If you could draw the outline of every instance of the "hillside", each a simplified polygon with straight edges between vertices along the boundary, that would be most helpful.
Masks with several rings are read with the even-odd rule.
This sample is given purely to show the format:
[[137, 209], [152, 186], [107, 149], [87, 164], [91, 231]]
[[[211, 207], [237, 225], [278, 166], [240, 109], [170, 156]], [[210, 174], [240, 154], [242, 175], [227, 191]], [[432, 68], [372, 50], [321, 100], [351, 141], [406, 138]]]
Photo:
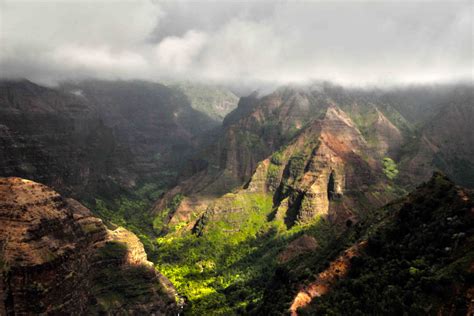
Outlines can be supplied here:
[[[212, 311], [218, 314], [248, 313], [259, 304], [268, 279], [277, 268], [279, 253], [283, 252], [285, 247], [293, 242], [297, 245], [303, 240], [296, 253], [315, 249], [314, 239], [305, 242], [304, 235], [309, 233], [326, 239], [317, 241], [318, 247], [329, 244], [349, 226], [357, 222], [370, 210], [376, 209], [400, 194], [393, 180], [384, 174], [383, 156], [370, 145], [351, 118], [337, 105], [320, 94], [286, 89], [261, 99], [245, 111], [240, 110], [240, 120], [235, 113], [224, 121], [224, 136], [217, 146], [222, 166], [196, 175], [169, 192], [154, 207], [156, 214], [153, 227], [162, 232], [163, 237], [159, 238], [157, 250], [161, 255], [157, 259], [157, 265], [188, 299], [186, 312], [196, 315]], [[243, 99], [238, 108], [247, 106], [249, 99]], [[232, 180], [235, 186], [223, 186]], [[255, 143], [249, 142], [249, 139], [259, 140]], [[295, 256], [291, 252], [284, 257]]]
[[[422, 180], [429, 179], [429, 175], [437, 166], [434, 162], [438, 150], [432, 144], [434, 137], [425, 126], [416, 127], [396, 109], [397, 104], [392, 105], [382, 102], [379, 94], [369, 91], [347, 90], [329, 85], [307, 88], [282, 88], [267, 96], [259, 97], [254, 94], [241, 100], [237, 109], [230, 113], [224, 121], [220, 138], [212, 145], [202, 151], [202, 157], [207, 160], [207, 168], [181, 183], [158, 200], [153, 209], [155, 231], [161, 231], [157, 251], [165, 255], [158, 258], [157, 264], [188, 299], [187, 312], [196, 315], [213, 311], [218, 314], [249, 313], [266, 300], [263, 295], [267, 286], [266, 280], [276, 271], [281, 272], [281, 262], [303, 253], [312, 252], [321, 260], [331, 258], [348, 246], [346, 237], [354, 226], [358, 227], [388, 202], [402, 196]], [[462, 148], [463, 144], [457, 136], [457, 127], [444, 130], [446, 137], [450, 139], [452, 148]], [[422, 135], [426, 147], [411, 145]], [[299, 279], [309, 277], [309, 270], [305, 268]], [[464, 120], [460, 120], [460, 126], [469, 126]], [[439, 122], [434, 119], [428, 122], [435, 125]], [[456, 115], [456, 106], [449, 109]], [[448, 116], [439, 114], [439, 118]]]
[[190, 82], [171, 82], [166, 84], [166, 85], [182, 92], [188, 99], [192, 107], [196, 110], [205, 114], [211, 118], [219, 122], [223, 121], [227, 114], [236, 108], [239, 100], [237, 96], [229, 90], [221, 86], [201, 84]]
[[[474, 220], [472, 192], [457, 186], [443, 175], [435, 174], [432, 179], [419, 187], [405, 198], [386, 207], [348, 231], [344, 242], [354, 244], [335, 259], [325, 258], [326, 264], [318, 263], [310, 268], [315, 274], [302, 282], [306, 284], [298, 290], [290, 309], [293, 315], [326, 315], [330, 314], [345, 315], [389, 314], [468, 315], [474, 310], [472, 300], [473, 290], [474, 234]], [[289, 269], [291, 283], [305, 264], [300, 264]], [[277, 302], [270, 286], [267, 292], [267, 298], [273, 302]], [[273, 310], [265, 302], [264, 309]]]
[[[165, 195], [155, 206], [155, 212], [159, 213], [178, 194], [183, 195], [183, 201], [166, 221], [172, 220], [172, 215], [185, 219], [191, 212], [202, 213], [210, 200], [245, 185], [257, 173], [271, 173], [273, 190], [278, 190], [283, 172], [290, 172], [290, 160], [293, 168], [310, 168], [311, 156], [326, 155], [331, 162], [329, 167], [324, 161], [313, 161], [313, 170], [317, 173], [326, 168], [327, 174], [321, 174], [320, 178], [328, 177], [332, 169], [340, 169], [343, 164], [348, 170], [338, 170], [339, 181], [345, 181], [346, 175], [349, 182], [354, 178], [350, 173], [349, 169], [366, 174], [357, 176], [359, 183], [349, 183], [348, 192], [354, 187], [367, 189], [386, 178], [383, 174], [383, 159], [396, 156], [407, 136], [406, 127], [403, 122], [395, 121], [393, 124], [385, 113], [388, 106], [362, 102], [361, 97], [349, 93], [342, 99], [340, 91], [333, 91], [331, 86], [325, 90], [286, 87], [279, 89], [270, 95], [258, 98], [254, 95], [241, 99], [238, 108], [225, 119], [221, 134], [217, 141], [203, 151], [202, 156], [207, 162], [207, 168], [181, 183]], [[258, 170], [259, 163], [273, 156], [279, 161], [274, 162], [265, 170]], [[300, 186], [309, 186], [316, 181], [316, 175], [308, 175]], [[289, 182], [300, 182], [300, 174], [303, 170], [296, 170]], [[399, 117], [396, 111], [392, 109], [392, 117]], [[370, 119], [375, 114], [374, 121]], [[340, 158], [329, 157], [332, 155]]]
[[161, 84], [143, 81], [106, 81], [91, 80], [79, 82], [71, 82], [62, 84], [60, 89], [69, 93], [78, 95], [81, 99], [85, 100], [95, 108], [104, 124], [110, 128], [118, 142], [130, 150], [134, 158], [134, 167], [140, 175], [142, 181], [151, 181], [159, 177], [171, 182], [175, 181], [180, 172], [187, 171], [194, 171], [188, 165], [192, 154], [200, 145], [201, 137], [218, 125], [218, 123], [206, 115], [192, 108], [190, 102], [182, 92], [167, 87]]
[[[224, 118], [221, 125], [193, 108], [188, 97], [177, 89], [142, 81], [89, 81], [63, 84], [58, 90], [23, 82], [3, 82], [1, 150], [4, 159], [0, 166], [4, 175], [17, 175], [43, 180], [61, 193], [68, 192], [82, 201], [111, 228], [123, 226], [137, 235], [156, 268], [169, 278], [183, 302], [186, 315], [286, 314], [291, 308], [292, 313], [340, 313], [349, 306], [334, 303], [341, 299], [331, 289], [340, 287], [347, 298], [352, 290], [337, 280], [350, 278], [352, 261], [364, 257], [371, 265], [386, 269], [366, 251], [372, 246], [371, 234], [379, 228], [382, 235], [404, 203], [423, 193], [426, 199], [438, 199], [445, 212], [454, 212], [437, 190], [426, 189], [441, 183], [449, 191], [460, 190], [469, 196], [469, 191], [457, 188], [440, 174], [406, 198], [406, 194], [431, 177], [433, 170], [441, 169], [458, 183], [470, 186], [470, 165], [474, 163], [468, 134], [472, 114], [472, 94], [460, 88], [454, 99], [449, 88], [432, 108], [429, 104], [440, 92], [429, 95], [402, 89], [393, 91], [348, 89], [326, 83], [309, 86], [284, 86], [263, 97], [255, 93], [240, 99], [237, 107]], [[121, 298], [101, 298], [105, 304], [90, 303], [98, 309], [118, 308], [115, 303], [134, 293], [125, 291]], [[433, 265], [436, 269], [451, 265], [447, 259], [439, 263], [423, 259], [426, 266]], [[312, 304], [314, 297], [328, 294], [321, 301], [335, 299], [332, 303]], [[423, 236], [407, 231], [413, 241], [425, 241]], [[433, 301], [433, 311], [443, 308], [432, 296], [424, 301]], [[403, 311], [419, 308], [404, 302]], [[375, 311], [393, 311], [384, 304]], [[427, 108], [434, 113], [428, 117], [421, 115]], [[106, 233], [119, 237], [125, 230]], [[356, 306], [363, 313], [375, 312]], [[128, 282], [118, 275], [118, 283]], [[364, 277], [372, 271], [361, 270]], [[116, 278], [114, 272], [104, 277]], [[453, 260], [466, 255], [460, 252]], [[138, 237], [125, 237], [136, 242]], [[407, 111], [410, 106], [420, 108]], [[470, 220], [464, 217], [462, 225]]]
[[91, 212], [77, 201], [64, 198], [48, 187], [31, 181], [19, 178], [0, 178], [0, 248], [0, 314], [5, 315], [74, 314], [146, 314], [175, 315], [177, 310], [174, 289], [166, 278], [154, 270], [146, 255], [143, 246], [135, 235], [121, 227], [109, 231], [100, 219], [93, 217]]
[[[69, 84], [56, 89], [43, 87], [22, 79], [22, 81], [1, 81], [0, 86], [0, 176], [19, 176], [43, 182], [66, 194], [90, 200], [93, 196], [113, 196], [122, 190], [128, 190], [150, 182], [162, 187], [175, 183], [180, 172], [193, 172], [193, 168], [186, 164], [187, 158], [199, 144], [199, 137], [217, 125], [214, 121], [193, 109], [182, 94], [158, 84], [139, 82], [88, 81], [75, 84]], [[155, 182], [159, 176], [160, 182]]]

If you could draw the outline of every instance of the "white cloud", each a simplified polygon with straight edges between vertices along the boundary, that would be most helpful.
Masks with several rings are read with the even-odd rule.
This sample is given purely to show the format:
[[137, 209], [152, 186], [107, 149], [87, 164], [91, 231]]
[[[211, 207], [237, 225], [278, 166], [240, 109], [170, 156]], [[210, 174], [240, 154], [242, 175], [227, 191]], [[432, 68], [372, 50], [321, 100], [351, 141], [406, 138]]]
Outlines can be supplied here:
[[102, 72], [105, 71], [113, 71], [119, 69], [143, 69], [147, 63], [143, 56], [133, 52], [121, 51], [114, 53], [107, 47], [84, 47], [72, 45], [70, 46], [63, 46], [55, 50], [51, 58], [59, 64], [69, 68], [81, 68], [95, 70]]
[[422, 82], [473, 78], [473, 2], [399, 2], [389, 1], [367, 2], [310, 2], [306, 1], [272, 2], [264, 1], [246, 2], [169, 1], [127, 0], [9, 1], [1, 2], [0, 27], [0, 75], [6, 77], [24, 77], [43, 82], [50, 82], [70, 78], [90, 77], [159, 80], [163, 78], [207, 80], [231, 83], [268, 82], [302, 82], [313, 79], [333, 80], [346, 84]]
[[200, 53], [208, 38], [206, 33], [190, 30], [182, 37], [171, 36], [164, 39], [156, 46], [155, 50], [158, 66], [169, 71], [179, 73], [179, 72], [188, 70], [194, 60]]

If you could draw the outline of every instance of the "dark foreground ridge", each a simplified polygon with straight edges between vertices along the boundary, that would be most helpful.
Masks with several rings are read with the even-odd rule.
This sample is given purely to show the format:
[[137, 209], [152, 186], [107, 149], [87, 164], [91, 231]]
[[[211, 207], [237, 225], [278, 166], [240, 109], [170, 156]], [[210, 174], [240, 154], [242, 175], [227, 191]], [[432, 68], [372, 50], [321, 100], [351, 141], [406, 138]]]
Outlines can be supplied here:
[[64, 198], [48, 187], [31, 181], [19, 178], [0, 178], [0, 315], [74, 314], [79, 315], [108, 313], [106, 314], [176, 315], [175, 291], [170, 282], [155, 270], [149, 261], [141, 243], [135, 235], [121, 227], [112, 231], [107, 229], [99, 218], [94, 217], [90, 211], [75, 200]]

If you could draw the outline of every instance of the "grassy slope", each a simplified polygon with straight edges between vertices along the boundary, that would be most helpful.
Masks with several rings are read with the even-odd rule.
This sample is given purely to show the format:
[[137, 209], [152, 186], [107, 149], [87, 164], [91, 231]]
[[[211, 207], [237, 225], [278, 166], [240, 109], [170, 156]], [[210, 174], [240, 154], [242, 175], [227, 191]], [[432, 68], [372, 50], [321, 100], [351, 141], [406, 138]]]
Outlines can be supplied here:
[[272, 197], [268, 194], [242, 192], [227, 194], [217, 201], [215, 207], [221, 211], [217, 213], [209, 212], [207, 221], [200, 236], [193, 234], [188, 230], [179, 230], [158, 239], [158, 253], [157, 268], [170, 279], [187, 301], [187, 307], [185, 311], [187, 315], [232, 315], [253, 313], [262, 302], [264, 291], [278, 266], [277, 256], [287, 244], [303, 234], [307, 234], [316, 238], [321, 249], [328, 249], [336, 235], [332, 226], [322, 219], [317, 219], [313, 224], [305, 226], [295, 226], [289, 230], [281, 222], [269, 220], [272, 209]]

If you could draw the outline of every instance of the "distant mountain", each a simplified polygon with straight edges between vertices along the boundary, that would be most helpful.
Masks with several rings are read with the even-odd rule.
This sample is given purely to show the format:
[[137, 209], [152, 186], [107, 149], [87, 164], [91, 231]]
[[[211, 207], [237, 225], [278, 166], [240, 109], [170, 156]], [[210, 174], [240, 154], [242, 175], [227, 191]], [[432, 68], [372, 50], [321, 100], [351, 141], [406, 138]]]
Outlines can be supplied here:
[[[217, 197], [238, 188], [256, 177], [261, 177], [269, 174], [267, 179], [259, 179], [265, 183], [262, 190], [267, 191], [277, 200], [281, 202], [279, 196], [288, 194], [289, 186], [296, 185], [298, 194], [290, 198], [290, 204], [294, 203], [292, 212], [296, 214], [304, 194], [324, 195], [330, 174], [336, 173], [341, 190], [349, 192], [378, 191], [373, 189], [379, 185], [384, 192], [383, 184], [387, 179], [383, 171], [383, 159], [390, 156], [396, 157], [398, 151], [410, 132], [409, 126], [397, 111], [384, 104], [367, 101], [356, 93], [340, 91], [331, 87], [316, 89], [284, 87], [269, 95], [258, 99], [255, 95], [242, 98], [237, 109], [228, 115], [224, 121], [220, 138], [202, 154], [208, 162], [207, 169], [190, 178], [168, 193], [154, 208], [158, 213], [175, 194], [184, 194], [183, 203], [175, 211], [179, 219], [192, 209], [194, 213], [204, 212], [211, 196]], [[392, 193], [380, 198], [379, 205], [383, 204]], [[312, 193], [308, 191], [313, 183], [316, 191]], [[306, 174], [309, 170], [316, 171], [314, 175]], [[314, 184], [319, 176], [321, 183]]]
[[165, 84], [170, 87], [178, 90], [184, 94], [188, 99], [191, 105], [194, 109], [207, 115], [211, 118], [221, 123], [226, 116], [226, 115], [236, 108], [239, 98], [232, 92], [224, 87], [215, 85], [202, 84], [191, 82], [171, 82]]
[[216, 123], [205, 115], [193, 109], [183, 94], [162, 85], [144, 82], [106, 81], [89, 81], [65, 84], [59, 88], [48, 88], [24, 81], [1, 81], [0, 86], [0, 176], [19, 176], [44, 182], [63, 192], [77, 197], [114, 196], [118, 190], [132, 188], [137, 184], [158, 179], [163, 183], [173, 183], [182, 169], [191, 168], [187, 163], [187, 158], [199, 144], [199, 137], [215, 127]]
[[177, 171], [188, 167], [188, 158], [200, 145], [200, 138], [219, 124], [205, 114], [193, 109], [187, 97], [181, 92], [157, 83], [141, 81], [103, 81], [91, 80], [75, 83], [65, 83], [59, 88], [73, 94], [78, 94], [96, 108], [105, 125], [109, 126], [117, 140], [131, 150], [139, 173], [149, 178], [163, 176], [160, 171], [167, 170]]

